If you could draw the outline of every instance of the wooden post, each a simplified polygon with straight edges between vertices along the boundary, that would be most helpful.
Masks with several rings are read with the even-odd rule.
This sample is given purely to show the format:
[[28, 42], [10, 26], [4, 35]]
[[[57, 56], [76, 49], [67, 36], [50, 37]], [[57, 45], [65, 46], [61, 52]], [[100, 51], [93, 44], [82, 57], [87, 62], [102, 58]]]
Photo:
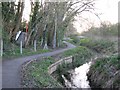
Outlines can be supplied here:
[[3, 40], [1, 38], [1, 58], [3, 54]]
[[22, 39], [20, 42], [20, 54], [22, 54]]
[[34, 40], [34, 50], [36, 53], [36, 40]]

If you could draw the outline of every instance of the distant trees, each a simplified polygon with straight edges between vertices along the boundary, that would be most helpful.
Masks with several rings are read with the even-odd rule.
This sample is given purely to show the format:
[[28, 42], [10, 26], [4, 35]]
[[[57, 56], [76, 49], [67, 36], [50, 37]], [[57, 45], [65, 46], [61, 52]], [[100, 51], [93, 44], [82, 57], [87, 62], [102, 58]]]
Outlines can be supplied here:
[[108, 36], [108, 37], [115, 36], [113, 37], [118, 37], [118, 29], [119, 23], [113, 24], [112, 24], [108, 22], [101, 22], [103, 23], [99, 26], [101, 27], [94, 27], [94, 26], [89, 29], [89, 30], [84, 32], [83, 35], [91, 36], [95, 36], [96, 35], [104, 38]]
[[[49, 46], [53, 48], [60, 47], [62, 43], [62, 40], [66, 31], [68, 27], [74, 19], [75, 16], [82, 13], [83, 12], [90, 11], [91, 13], [94, 9], [94, 0], [82, 0], [71, 2], [73, 1], [61, 2], [42, 2], [42, 0], [39, 2], [32, 2], [31, 0], [31, 12], [29, 24], [29, 30], [27, 34], [27, 40], [25, 46], [27, 46], [34, 43], [34, 40], [36, 40], [40, 42], [41, 44], [39, 45], [43, 48], [47, 49], [48, 47]], [[15, 2], [10, 2], [6, 3], [2, 2], [2, 7], [4, 26], [4, 30], [8, 31], [9, 35], [9, 39], [12, 40], [14, 39], [14, 35], [15, 36], [17, 31], [19, 31], [19, 27], [21, 26], [21, 20], [24, 7], [24, 2], [23, 2], [20, 0], [19, 1], [19, 2], [16, 6]]]

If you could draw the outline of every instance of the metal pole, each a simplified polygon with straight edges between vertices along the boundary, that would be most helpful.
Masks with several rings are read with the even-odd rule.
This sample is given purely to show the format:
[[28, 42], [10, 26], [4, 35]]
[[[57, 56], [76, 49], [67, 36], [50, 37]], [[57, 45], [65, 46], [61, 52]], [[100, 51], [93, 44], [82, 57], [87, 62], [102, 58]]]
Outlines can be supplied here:
[[20, 54], [22, 54], [22, 39], [20, 42]]

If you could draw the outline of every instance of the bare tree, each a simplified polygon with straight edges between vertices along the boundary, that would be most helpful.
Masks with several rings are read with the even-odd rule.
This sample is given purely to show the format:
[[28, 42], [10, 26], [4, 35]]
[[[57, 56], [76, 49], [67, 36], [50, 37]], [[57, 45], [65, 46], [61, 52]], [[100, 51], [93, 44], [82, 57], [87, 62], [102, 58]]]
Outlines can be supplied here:
[[[59, 47], [60, 46], [66, 30], [67, 30], [69, 24], [73, 21], [75, 16], [87, 11], [88, 12], [93, 12], [94, 10], [94, 0], [78, 0], [80, 1], [76, 1], [72, 2], [71, 1], [63, 2], [48, 2], [42, 3], [42, 1], [39, 3], [34, 3], [34, 5], [33, 9], [31, 13], [32, 13], [32, 18], [30, 22], [31, 23], [30, 26], [31, 29], [29, 33], [28, 40], [26, 44], [27, 45], [29, 45], [30, 39], [31, 41], [35, 39], [31, 39], [37, 36], [38, 40], [40, 40], [41, 42], [41, 46], [44, 48], [48, 46], [48, 45], [52, 47], [53, 48]], [[36, 34], [33, 35], [33, 33], [36, 33]], [[35, 31], [36, 29], [37, 31], [37, 33]]]

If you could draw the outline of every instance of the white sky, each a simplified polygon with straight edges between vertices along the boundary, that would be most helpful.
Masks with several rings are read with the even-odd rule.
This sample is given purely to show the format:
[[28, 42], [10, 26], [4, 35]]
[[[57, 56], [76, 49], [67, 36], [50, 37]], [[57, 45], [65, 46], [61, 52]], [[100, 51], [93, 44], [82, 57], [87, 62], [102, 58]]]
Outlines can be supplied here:
[[29, 15], [31, 10], [30, 1], [31, 0], [25, 0], [25, 4], [26, 2], [25, 7], [25, 8], [23, 12], [23, 18], [28, 21], [29, 21]]
[[102, 21], [103, 20], [107, 20], [111, 22], [112, 23], [117, 23], [118, 19], [118, 3], [120, 0], [98, 0], [96, 3], [96, 7], [98, 7], [99, 11], [100, 12], [104, 14], [101, 16]]
[[81, 20], [80, 21], [77, 17], [77, 21], [75, 22], [75, 26], [77, 29], [77, 31], [81, 33], [83, 31], [88, 30], [89, 27], [94, 26], [92, 25], [99, 26], [100, 25], [100, 21], [101, 19], [101, 22], [109, 22], [113, 24], [117, 23], [118, 21], [118, 3], [120, 0], [96, 0], [95, 6], [96, 10], [96, 12], [101, 13], [100, 17], [100, 20], [99, 19], [95, 16], [94, 15], [85, 13], [82, 15], [83, 17], [88, 19], [88, 21], [84, 22]]
[[[120, 0], [96, 0], [95, 2], [95, 6], [96, 10], [94, 10], [98, 13], [102, 13], [100, 16], [100, 18], [102, 22], [107, 21], [112, 23], [113, 24], [118, 22], [118, 3]], [[88, 21], [84, 21], [78, 18], [77, 19], [77, 20], [74, 24], [77, 29], [78, 32], [82, 32], [82, 31], [86, 30], [93, 25], [94, 25], [98, 26], [100, 23], [100, 21], [95, 15], [91, 14], [85, 13], [81, 15], [85, 18], [87, 18]], [[25, 8], [23, 16], [26, 20], [29, 20], [29, 16], [28, 18], [30, 11], [30, 5], [29, 0], [25, 0], [25, 1], [27, 4], [26, 3]]]

